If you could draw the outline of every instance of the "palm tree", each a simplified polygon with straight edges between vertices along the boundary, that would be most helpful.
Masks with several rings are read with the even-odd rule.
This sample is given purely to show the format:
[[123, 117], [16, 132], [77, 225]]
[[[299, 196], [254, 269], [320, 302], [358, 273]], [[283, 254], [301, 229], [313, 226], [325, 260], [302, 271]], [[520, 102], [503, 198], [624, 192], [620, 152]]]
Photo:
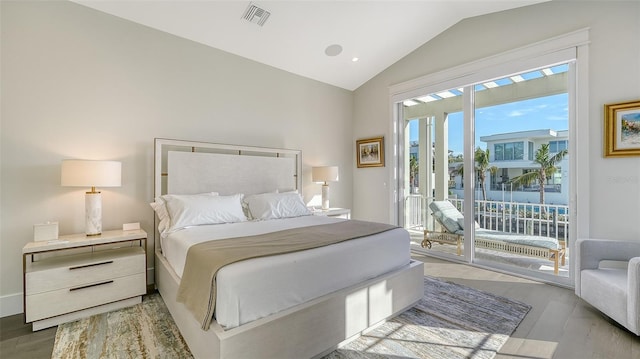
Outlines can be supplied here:
[[412, 194], [413, 192], [413, 188], [415, 187], [416, 183], [415, 184], [415, 179], [418, 174], [419, 170], [419, 164], [417, 159], [415, 156], [411, 156], [410, 159], [409, 169], [410, 181], [410, 187]]
[[[474, 157], [475, 161], [475, 171], [476, 171], [479, 184], [482, 190], [483, 200], [486, 200], [486, 189], [484, 185], [486, 180], [486, 172], [488, 171], [492, 174], [497, 173], [498, 169], [496, 166], [490, 166], [490, 154], [489, 149], [483, 150], [479, 147], [477, 147], [475, 153]], [[463, 164], [462, 164], [452, 171], [452, 174], [457, 175], [464, 176]]]
[[549, 149], [549, 144], [542, 144], [535, 154], [534, 162], [541, 166], [535, 171], [529, 172], [511, 179], [509, 182], [518, 185], [527, 185], [537, 181], [539, 185], [540, 197], [540, 204], [545, 204], [545, 194], [544, 185], [548, 176], [551, 176], [560, 169], [556, 166], [568, 153], [567, 149], [562, 150], [551, 156]]
[[479, 185], [482, 190], [483, 200], [486, 201], [486, 190], [485, 186], [486, 176], [486, 172], [489, 171], [493, 175], [497, 173], [498, 169], [496, 166], [490, 166], [490, 153], [489, 149], [483, 150], [477, 146], [474, 157], [476, 165], [476, 170], [478, 177]]

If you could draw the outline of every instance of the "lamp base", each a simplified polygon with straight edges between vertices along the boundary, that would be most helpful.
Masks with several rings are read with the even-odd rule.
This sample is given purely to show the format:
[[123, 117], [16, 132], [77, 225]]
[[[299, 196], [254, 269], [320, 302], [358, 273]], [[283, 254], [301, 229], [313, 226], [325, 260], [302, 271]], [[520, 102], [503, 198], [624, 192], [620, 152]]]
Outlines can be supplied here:
[[329, 203], [329, 187], [327, 184], [323, 184], [325, 185], [322, 185], [322, 208], [323, 210], [327, 210], [330, 208]]
[[93, 236], [100, 235], [102, 231], [102, 224], [101, 220], [102, 214], [102, 209], [101, 192], [86, 192], [85, 197], [85, 232], [87, 236]]

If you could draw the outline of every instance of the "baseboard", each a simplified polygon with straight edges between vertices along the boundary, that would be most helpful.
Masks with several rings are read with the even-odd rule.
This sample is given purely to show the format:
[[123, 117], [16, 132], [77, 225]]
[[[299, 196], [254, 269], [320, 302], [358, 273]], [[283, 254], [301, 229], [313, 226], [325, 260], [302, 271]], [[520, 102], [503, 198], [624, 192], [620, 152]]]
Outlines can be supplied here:
[[154, 267], [149, 267], [151, 268], [147, 268], [146, 275], [147, 273], [146, 279], [147, 277], [147, 286], [156, 284], [155, 283], [155, 271]]
[[9, 294], [11, 295], [0, 296], [0, 317], [4, 317], [23, 313], [23, 298], [22, 293]]

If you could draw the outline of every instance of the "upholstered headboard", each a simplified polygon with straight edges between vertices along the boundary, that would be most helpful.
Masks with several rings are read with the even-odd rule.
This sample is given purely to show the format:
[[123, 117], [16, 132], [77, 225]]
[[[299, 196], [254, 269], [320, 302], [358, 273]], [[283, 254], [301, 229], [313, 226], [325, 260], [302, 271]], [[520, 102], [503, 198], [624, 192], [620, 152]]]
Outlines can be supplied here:
[[[300, 150], [232, 145], [156, 138], [155, 143], [154, 184], [154, 199], [166, 194], [191, 194], [209, 192], [217, 192], [221, 195], [229, 195], [239, 193], [247, 195], [268, 192], [297, 190], [302, 193], [302, 154]], [[156, 230], [158, 223], [155, 217], [154, 224]], [[159, 243], [154, 244], [159, 248]]]
[[252, 194], [280, 190], [301, 190], [302, 151], [285, 149], [252, 147], [166, 139], [155, 139], [155, 179], [154, 198], [168, 193], [175, 194], [190, 194], [214, 191], [224, 195], [239, 193]]

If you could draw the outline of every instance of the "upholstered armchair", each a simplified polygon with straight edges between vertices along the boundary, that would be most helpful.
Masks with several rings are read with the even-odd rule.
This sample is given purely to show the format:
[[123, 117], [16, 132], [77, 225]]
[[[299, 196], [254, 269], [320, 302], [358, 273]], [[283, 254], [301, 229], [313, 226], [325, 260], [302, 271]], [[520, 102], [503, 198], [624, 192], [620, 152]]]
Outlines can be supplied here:
[[[633, 241], [588, 239], [579, 239], [576, 243], [576, 273], [575, 294], [635, 334], [640, 336], [640, 240]], [[608, 261], [627, 262], [628, 266], [620, 265], [602, 266], [601, 261]]]

